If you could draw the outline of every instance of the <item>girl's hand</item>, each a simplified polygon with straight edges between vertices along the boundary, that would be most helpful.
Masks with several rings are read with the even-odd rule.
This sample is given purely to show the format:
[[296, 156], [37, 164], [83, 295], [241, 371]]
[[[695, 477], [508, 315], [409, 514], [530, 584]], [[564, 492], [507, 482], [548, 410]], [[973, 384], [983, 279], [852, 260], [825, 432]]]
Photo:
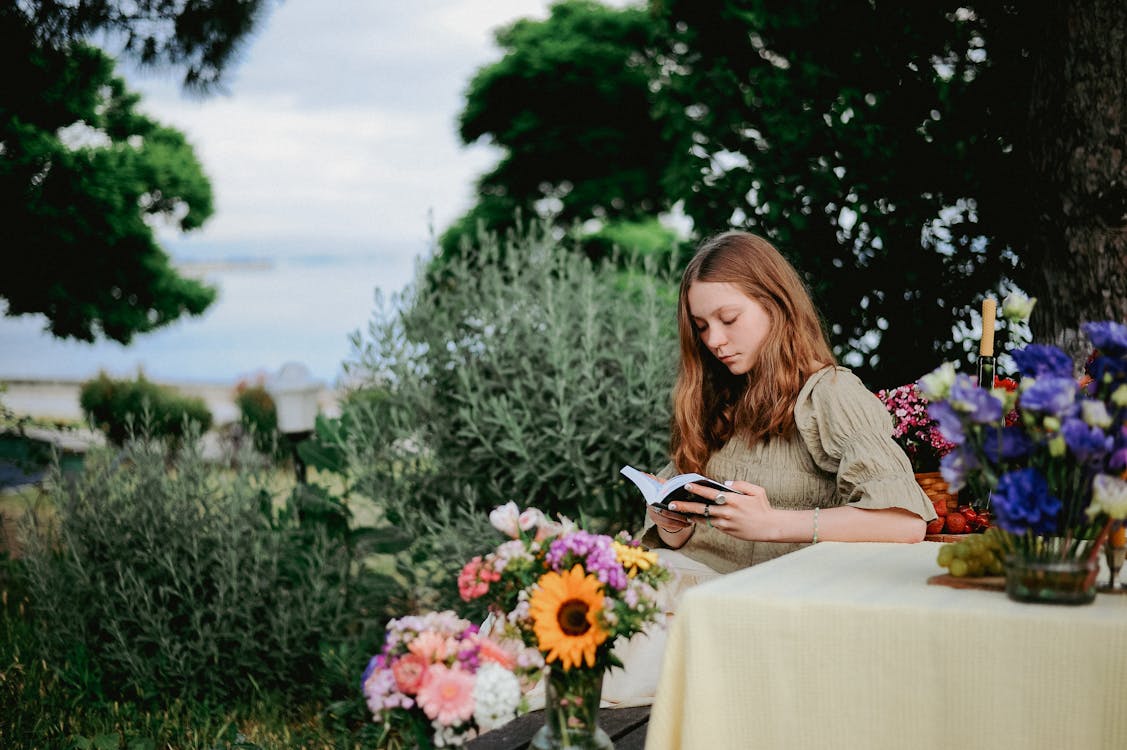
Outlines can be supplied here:
[[771, 505], [763, 487], [742, 481], [732, 481], [730, 491], [721, 491], [693, 484], [685, 486], [694, 495], [713, 500], [712, 504], [682, 501], [671, 504], [670, 509], [690, 515], [695, 523], [704, 523], [734, 538], [751, 541], [770, 541], [776, 537], [776, 512]]
[[659, 508], [655, 506], [649, 506], [647, 513], [649, 517], [655, 524], [663, 541], [672, 549], [676, 549], [684, 545], [692, 535], [694, 527], [693, 522], [683, 514]]

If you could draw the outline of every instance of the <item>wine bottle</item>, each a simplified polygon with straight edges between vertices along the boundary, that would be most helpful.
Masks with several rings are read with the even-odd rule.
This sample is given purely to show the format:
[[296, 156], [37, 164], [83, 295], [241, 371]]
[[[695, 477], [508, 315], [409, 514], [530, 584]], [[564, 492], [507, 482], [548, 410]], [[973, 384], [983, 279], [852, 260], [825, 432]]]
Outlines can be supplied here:
[[988, 390], [994, 388], [995, 370], [994, 341], [996, 309], [996, 301], [988, 297], [982, 301], [982, 335], [979, 348], [977, 379], [979, 386]]

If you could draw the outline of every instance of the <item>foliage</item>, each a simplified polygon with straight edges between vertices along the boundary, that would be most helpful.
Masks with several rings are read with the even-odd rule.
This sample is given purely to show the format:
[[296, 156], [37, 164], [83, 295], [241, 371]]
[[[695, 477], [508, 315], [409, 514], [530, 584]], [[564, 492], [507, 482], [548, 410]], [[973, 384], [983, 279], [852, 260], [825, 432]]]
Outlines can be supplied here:
[[486, 138], [504, 151], [499, 164], [478, 180], [479, 204], [447, 230], [441, 242], [445, 254], [457, 253], [460, 237], [477, 235], [479, 220], [486, 230], [499, 232], [512, 225], [514, 212], [520, 208], [524, 216], [549, 215], [562, 225], [577, 219], [641, 218], [667, 206], [660, 182], [663, 148], [660, 126], [650, 117], [649, 64], [642, 52], [649, 46], [655, 28], [641, 8], [612, 9], [590, 0], [564, 0], [551, 5], [549, 17], [541, 22], [523, 18], [495, 34], [503, 58], [480, 69], [469, 83], [458, 132], [467, 145]]
[[80, 3], [62, 3], [49, 0], [21, 0], [15, 4], [17, 11], [35, 28], [40, 42], [60, 49], [73, 42], [97, 36], [143, 64], [156, 67], [177, 66], [184, 68], [184, 86], [204, 90], [220, 85], [224, 71], [236, 58], [243, 43], [266, 12], [272, 0], [85, 0]]
[[396, 501], [407, 524], [419, 498], [457, 500], [483, 513], [513, 497], [532, 498], [549, 513], [585, 514], [606, 523], [638, 520], [637, 500], [616, 475], [624, 462], [652, 466], [665, 456], [674, 355], [673, 302], [663, 286], [640, 264], [627, 276], [609, 266], [596, 266], [551, 236], [551, 225], [537, 225], [503, 243], [494, 236], [481, 236], [478, 252], [449, 266], [449, 279], [443, 286], [417, 285], [393, 308], [380, 309], [365, 338], [355, 337], [356, 360], [346, 364], [351, 377], [382, 394], [364, 418], [352, 397], [341, 407], [352, 426], [352, 455], [368, 459], [348, 464], [369, 497], [387, 496], [389, 489], [403, 487], [411, 496]]
[[272, 694], [307, 698], [324, 693], [325, 648], [338, 641], [354, 617], [349, 599], [350, 551], [326, 514], [297, 493], [277, 507], [261, 471], [244, 459], [230, 476], [201, 459], [197, 440], [189, 440], [173, 456], [157, 440], [129, 440], [120, 453], [100, 449], [87, 457], [84, 473], [74, 481], [55, 486], [57, 521], [29, 526], [25, 556], [31, 615], [38, 628], [38, 655], [76, 694], [95, 699], [126, 699], [149, 705], [176, 700], [227, 700]]
[[276, 458], [280, 458], [286, 454], [285, 444], [278, 431], [276, 406], [273, 399], [262, 383], [241, 383], [236, 388], [235, 401], [240, 413], [240, 426], [252, 436], [254, 447], [262, 454]]
[[202, 398], [181, 395], [173, 388], [153, 383], [140, 374], [136, 380], [114, 380], [103, 372], [95, 379], [83, 383], [79, 397], [80, 406], [89, 421], [105, 433], [111, 441], [121, 444], [143, 427], [152, 435], [158, 437], [183, 437], [187, 428], [205, 432], [211, 427], [212, 416]]
[[113, 61], [99, 50], [78, 42], [63, 49], [44, 45], [16, 9], [0, 8], [0, 62], [8, 79], [0, 103], [0, 220], [11, 238], [7, 251], [30, 262], [10, 263], [0, 278], [0, 296], [7, 300], [5, 315], [44, 314], [51, 335], [89, 341], [101, 336], [127, 344], [135, 334], [151, 331], [184, 316], [201, 314], [215, 298], [215, 290], [195, 280], [180, 277], [154, 237], [153, 223], [161, 221], [186, 231], [200, 227], [213, 211], [211, 188], [185, 136], [136, 112], [139, 100], [113, 72]]
[[[954, 492], [969, 482], [981, 498], [988, 494], [996, 525], [1008, 533], [1009, 546], [1029, 558], [1058, 559], [1091, 554], [1102, 544], [1112, 523], [1127, 517], [1127, 483], [1122, 478], [1127, 470], [1127, 324], [1108, 322], [1083, 325], [1096, 350], [1086, 365], [1087, 377], [1078, 383], [1073, 375], [1074, 362], [1055, 346], [1032, 344], [1014, 353], [1022, 378], [1017, 392], [981, 389], [968, 375], [956, 375], [950, 363], [921, 380], [921, 387], [932, 402], [928, 410], [955, 449], [943, 458], [941, 471]], [[1003, 414], [1014, 405], [1021, 418], [1013, 425], [1003, 426]]]

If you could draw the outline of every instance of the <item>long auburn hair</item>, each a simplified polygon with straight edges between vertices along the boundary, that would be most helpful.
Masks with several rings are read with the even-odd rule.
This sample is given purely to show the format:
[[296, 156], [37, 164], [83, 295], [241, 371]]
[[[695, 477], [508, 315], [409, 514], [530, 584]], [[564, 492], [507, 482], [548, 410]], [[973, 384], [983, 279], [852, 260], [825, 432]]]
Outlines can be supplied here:
[[[815, 370], [836, 363], [818, 315], [803, 281], [790, 263], [765, 239], [747, 232], [729, 231], [706, 240], [686, 267], [681, 284], [677, 317], [680, 345], [680, 366], [673, 394], [673, 422], [671, 432], [671, 459], [679, 472], [703, 472], [711, 455], [737, 434], [751, 444], [777, 436], [788, 437], [795, 429], [793, 409], [802, 386]], [[765, 308], [771, 324], [749, 372], [735, 376], [704, 345], [692, 319], [687, 297], [690, 286], [695, 282], [730, 282]]]

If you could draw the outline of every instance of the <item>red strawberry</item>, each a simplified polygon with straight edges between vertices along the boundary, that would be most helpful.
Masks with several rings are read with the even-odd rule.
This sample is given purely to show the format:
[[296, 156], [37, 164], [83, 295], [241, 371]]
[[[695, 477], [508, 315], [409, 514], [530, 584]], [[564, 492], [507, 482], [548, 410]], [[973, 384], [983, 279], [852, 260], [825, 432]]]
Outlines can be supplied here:
[[947, 505], [945, 500], [933, 500], [933, 505], [938, 516], [943, 517], [948, 514], [948, 510]]
[[949, 513], [946, 518], [946, 528], [949, 533], [959, 534], [967, 532], [967, 521], [966, 517], [959, 513]]
[[942, 532], [946, 520], [941, 516], [931, 521], [927, 524], [926, 533], [929, 534], [938, 534]]

